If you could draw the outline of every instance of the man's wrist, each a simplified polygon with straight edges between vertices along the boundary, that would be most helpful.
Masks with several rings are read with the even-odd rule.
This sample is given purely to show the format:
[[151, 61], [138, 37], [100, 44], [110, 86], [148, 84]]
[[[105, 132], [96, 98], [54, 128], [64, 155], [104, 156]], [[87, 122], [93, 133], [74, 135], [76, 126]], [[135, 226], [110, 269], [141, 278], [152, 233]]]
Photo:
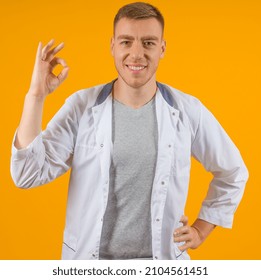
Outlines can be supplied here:
[[26, 95], [26, 99], [34, 102], [40, 103], [44, 103], [46, 96], [42, 95], [41, 95], [35, 91], [31, 91], [29, 90]]
[[217, 226], [213, 224], [203, 220], [199, 219], [198, 219], [190, 226], [192, 227], [196, 230], [199, 236], [202, 241], [203, 242], [207, 237], [213, 230], [213, 229]]
[[192, 228], [195, 229], [195, 230], [197, 233], [199, 237], [201, 242], [203, 242], [206, 238], [202, 233], [198, 227], [194, 225], [191, 225]]

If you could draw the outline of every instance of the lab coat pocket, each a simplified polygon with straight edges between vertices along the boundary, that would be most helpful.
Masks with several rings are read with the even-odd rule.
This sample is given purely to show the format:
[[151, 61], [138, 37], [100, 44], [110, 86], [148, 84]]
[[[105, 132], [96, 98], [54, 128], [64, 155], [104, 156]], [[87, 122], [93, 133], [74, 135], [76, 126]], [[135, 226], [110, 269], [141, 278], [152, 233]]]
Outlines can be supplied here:
[[62, 259], [73, 259], [73, 257], [75, 254], [77, 250], [77, 238], [66, 230], [65, 229], [63, 241], [62, 255]]
[[178, 247], [182, 246], [185, 243], [183, 242], [174, 242], [173, 244], [175, 255], [177, 260], [186, 260], [190, 259], [186, 251], [181, 251]]

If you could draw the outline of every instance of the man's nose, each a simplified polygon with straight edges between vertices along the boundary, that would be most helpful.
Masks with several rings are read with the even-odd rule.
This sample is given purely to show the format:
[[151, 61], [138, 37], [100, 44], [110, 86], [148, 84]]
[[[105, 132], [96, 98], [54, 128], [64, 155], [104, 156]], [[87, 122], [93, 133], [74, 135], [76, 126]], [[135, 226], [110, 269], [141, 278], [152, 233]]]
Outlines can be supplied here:
[[143, 59], [144, 53], [143, 45], [141, 43], [137, 42], [136, 42], [134, 43], [133, 44], [131, 50], [131, 55], [132, 59], [137, 60], [141, 59], [142, 57]]

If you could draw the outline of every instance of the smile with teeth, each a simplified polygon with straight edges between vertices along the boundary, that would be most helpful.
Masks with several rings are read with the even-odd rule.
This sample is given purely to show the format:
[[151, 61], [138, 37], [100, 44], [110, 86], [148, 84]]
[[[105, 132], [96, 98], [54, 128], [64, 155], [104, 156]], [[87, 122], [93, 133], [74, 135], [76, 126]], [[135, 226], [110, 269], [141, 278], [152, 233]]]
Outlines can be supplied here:
[[127, 65], [128, 68], [134, 71], [139, 71], [145, 68], [147, 66], [141, 66]]

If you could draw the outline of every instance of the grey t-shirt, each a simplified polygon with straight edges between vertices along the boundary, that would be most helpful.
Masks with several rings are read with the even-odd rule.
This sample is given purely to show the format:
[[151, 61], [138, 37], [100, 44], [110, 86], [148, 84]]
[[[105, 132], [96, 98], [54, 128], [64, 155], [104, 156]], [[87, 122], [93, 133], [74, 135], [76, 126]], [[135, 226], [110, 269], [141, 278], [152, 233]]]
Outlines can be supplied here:
[[155, 108], [155, 97], [139, 109], [134, 109], [127, 106], [114, 99], [113, 104], [112, 130], [113, 152], [110, 173], [110, 181], [108, 203], [105, 213], [100, 246], [100, 259], [130, 259], [141, 258], [148, 259], [152, 258], [151, 216], [150, 206], [151, 200], [151, 194], [155, 170], [157, 155], [157, 143], [158, 135]]

